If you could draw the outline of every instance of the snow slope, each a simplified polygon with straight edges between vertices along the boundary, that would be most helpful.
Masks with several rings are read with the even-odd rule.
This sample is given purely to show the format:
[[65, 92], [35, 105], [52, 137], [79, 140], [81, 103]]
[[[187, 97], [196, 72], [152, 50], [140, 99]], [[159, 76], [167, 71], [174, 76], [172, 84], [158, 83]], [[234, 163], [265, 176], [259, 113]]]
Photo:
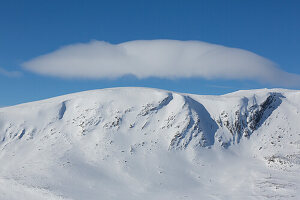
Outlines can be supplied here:
[[285, 90], [281, 89], [240, 91], [220, 96], [208, 96], [185, 94], [146, 88], [115, 88], [82, 92], [0, 109], [0, 200], [27, 199], [75, 199], [108, 199], [226, 199], [300, 199], [300, 91]]

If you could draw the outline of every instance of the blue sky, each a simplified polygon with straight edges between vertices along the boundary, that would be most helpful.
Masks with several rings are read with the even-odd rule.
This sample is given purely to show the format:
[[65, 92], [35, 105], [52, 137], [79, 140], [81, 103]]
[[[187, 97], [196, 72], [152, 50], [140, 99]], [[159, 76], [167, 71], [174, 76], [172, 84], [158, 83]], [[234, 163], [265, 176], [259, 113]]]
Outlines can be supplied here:
[[[232, 79], [224, 79], [219, 77], [208, 80], [202, 77], [186, 77], [170, 78], [150, 76], [151, 77], [137, 78], [131, 74], [116, 78], [104, 77], [91, 79], [87, 78], [68, 78], [43, 75], [24, 69], [22, 64], [44, 54], [48, 54], [63, 46], [81, 43], [88, 43], [92, 40], [105, 41], [113, 45], [134, 40], [168, 39], [175, 40], [195, 40], [242, 49], [252, 52], [272, 61], [278, 65], [281, 70], [295, 74], [300, 74], [300, 44], [300, 1], [282, 1], [274, 0], [258, 1], [254, 0], [248, 1], [231, 0], [227, 1], [220, 0], [194, 1], [175, 0], [165, 1], [145, 1], [141, 0], [121, 1], [112, 0], [108, 1], [58, 1], [54, 0], [44, 1], [18, 0], [0, 1], [0, 87], [1, 91], [0, 106], [12, 105], [85, 90], [112, 87], [134, 86], [151, 87], [196, 94], [222, 94], [242, 89], [283, 87], [279, 84], [245, 79], [240, 80]], [[294, 89], [300, 89], [300, 83], [284, 87]]]

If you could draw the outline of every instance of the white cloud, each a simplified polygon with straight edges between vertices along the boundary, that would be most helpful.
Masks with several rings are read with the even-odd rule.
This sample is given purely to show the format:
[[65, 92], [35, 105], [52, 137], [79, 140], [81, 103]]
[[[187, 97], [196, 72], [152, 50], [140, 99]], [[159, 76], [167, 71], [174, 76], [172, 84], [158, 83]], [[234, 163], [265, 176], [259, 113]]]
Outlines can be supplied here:
[[69, 78], [90, 78], [94, 79], [101, 78], [112, 78], [119, 77], [130, 74], [140, 78], [154, 77], [169, 78], [177, 78], [200, 77], [208, 79], [215, 79], [219, 78], [226, 79], [241, 80], [246, 79], [286, 86], [291, 85], [295, 85], [300, 83], [300, 76], [282, 71], [271, 61], [249, 51], [196, 41], [158, 40], [139, 40], [116, 44], [112, 44], [101, 41], [94, 41], [84, 44], [77, 44], [65, 46], [51, 53], [40, 56], [22, 64], [23, 68], [39, 74]]
[[8, 71], [2, 68], [0, 68], [0, 75], [3, 75], [9, 77], [17, 77], [21, 76], [21, 72], [15, 71]]

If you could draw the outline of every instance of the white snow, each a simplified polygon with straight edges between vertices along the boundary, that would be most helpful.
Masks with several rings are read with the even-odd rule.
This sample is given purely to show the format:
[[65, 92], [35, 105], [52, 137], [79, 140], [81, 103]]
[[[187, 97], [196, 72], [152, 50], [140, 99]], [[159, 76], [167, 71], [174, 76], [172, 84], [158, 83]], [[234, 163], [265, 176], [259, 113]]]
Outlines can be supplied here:
[[0, 108], [0, 200], [29, 199], [71, 199], [75, 200], [84, 199], [163, 199], [300, 199], [300, 91], [277, 89], [267, 89], [242, 91], [220, 96], [210, 96], [183, 94], [155, 89], [143, 88], [114, 88], [109, 89], [89, 91], [57, 97], [41, 101], [23, 104], [10, 107]]

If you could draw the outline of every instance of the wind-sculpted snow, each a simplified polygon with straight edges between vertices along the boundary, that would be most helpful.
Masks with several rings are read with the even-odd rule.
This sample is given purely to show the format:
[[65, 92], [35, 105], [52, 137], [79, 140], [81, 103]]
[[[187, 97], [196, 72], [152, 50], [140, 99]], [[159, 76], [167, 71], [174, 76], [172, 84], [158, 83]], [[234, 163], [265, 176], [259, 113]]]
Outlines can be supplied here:
[[[203, 105], [188, 96], [184, 97], [185, 102], [184, 109], [188, 110], [187, 111], [187, 115], [185, 120], [186, 122], [184, 128], [177, 132], [170, 144], [170, 148], [177, 148], [182, 149], [187, 148], [192, 140], [196, 140], [194, 144], [204, 147], [210, 146], [214, 144], [214, 136], [216, 131], [218, 127], [216, 123], [210, 116], [210, 115]], [[178, 128], [180, 127], [178, 124]]]
[[62, 119], [66, 110], [66, 102], [62, 102], [61, 105], [61, 107], [59, 111], [59, 119]]
[[221, 96], [205, 96], [182, 94], [154, 89], [138, 88], [115, 88], [77, 93], [40, 101], [0, 109], [0, 199], [145, 199], [299, 199], [300, 149], [300, 92], [282, 89], [241, 91]]

